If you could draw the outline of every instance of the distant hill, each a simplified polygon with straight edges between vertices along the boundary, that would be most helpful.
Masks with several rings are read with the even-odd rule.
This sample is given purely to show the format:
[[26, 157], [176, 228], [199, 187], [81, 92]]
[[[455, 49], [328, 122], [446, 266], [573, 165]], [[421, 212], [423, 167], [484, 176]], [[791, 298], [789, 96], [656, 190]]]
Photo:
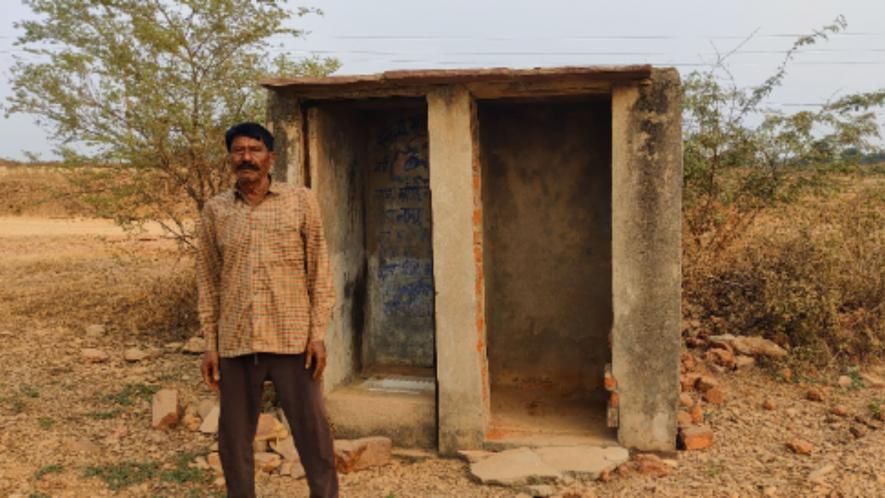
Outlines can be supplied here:
[[15, 216], [74, 217], [91, 216], [92, 212], [88, 206], [77, 198], [74, 187], [64, 176], [60, 170], [61, 165], [55, 162], [39, 163], [26, 163], [0, 159], [0, 216]]

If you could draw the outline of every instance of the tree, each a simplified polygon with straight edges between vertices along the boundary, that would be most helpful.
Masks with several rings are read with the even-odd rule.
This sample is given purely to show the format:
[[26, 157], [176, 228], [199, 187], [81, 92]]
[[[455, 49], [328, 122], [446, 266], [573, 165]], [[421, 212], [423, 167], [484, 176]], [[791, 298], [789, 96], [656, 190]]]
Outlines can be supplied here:
[[[882, 233], [881, 193], [858, 184], [858, 193], [849, 200], [799, 195], [805, 187], [838, 187], [840, 177], [829, 173], [849, 171], [866, 157], [875, 157], [880, 132], [875, 114], [885, 103], [885, 89], [835, 98], [811, 110], [788, 113], [771, 109], [765, 101], [785, 79], [790, 61], [806, 47], [823, 41], [847, 27], [841, 16], [831, 24], [796, 40], [772, 75], [757, 85], [740, 88], [732, 77], [727, 62], [753, 35], [725, 55], [719, 55], [709, 69], [687, 75], [684, 82], [683, 309], [688, 337], [706, 333], [760, 334], [792, 346], [792, 357], [825, 362], [840, 354], [880, 354], [885, 333], [885, 286], [877, 271], [885, 259]], [[809, 209], [804, 203], [825, 200], [818, 209]]]
[[684, 220], [688, 237], [687, 247], [695, 255], [717, 258], [718, 251], [750, 225], [761, 207], [777, 199], [785, 190], [784, 170], [789, 167], [826, 164], [850, 161], [858, 162], [863, 155], [875, 152], [879, 131], [874, 110], [885, 104], [885, 89], [867, 93], [848, 95], [824, 104], [817, 110], [787, 114], [765, 107], [766, 100], [785, 80], [789, 63], [803, 48], [825, 40], [831, 35], [841, 32], [848, 25], [840, 15], [832, 23], [796, 40], [772, 75], [756, 86], [738, 87], [728, 67], [728, 59], [753, 37], [754, 33], [728, 53], [719, 55], [709, 69], [688, 74], [684, 83]]
[[306, 8], [288, 9], [285, 0], [24, 0], [40, 19], [15, 24], [25, 31], [16, 42], [30, 55], [17, 61], [11, 72], [12, 96], [8, 98], [6, 113], [31, 113], [50, 132], [59, 153], [69, 165], [93, 164], [91, 168], [76, 167], [71, 176], [100, 215], [111, 216], [124, 225], [137, 225], [147, 220], [157, 221], [182, 243], [190, 244], [191, 229], [187, 221], [212, 196], [230, 185], [230, 176], [224, 161], [223, 132], [233, 123], [247, 120], [264, 121], [265, 92], [257, 85], [259, 77], [285, 71], [287, 75], [323, 76], [339, 68], [337, 60], [315, 57], [297, 61], [284, 54], [271, 58], [271, 38], [297, 37], [303, 34], [287, 25], [291, 19], [320, 11]]

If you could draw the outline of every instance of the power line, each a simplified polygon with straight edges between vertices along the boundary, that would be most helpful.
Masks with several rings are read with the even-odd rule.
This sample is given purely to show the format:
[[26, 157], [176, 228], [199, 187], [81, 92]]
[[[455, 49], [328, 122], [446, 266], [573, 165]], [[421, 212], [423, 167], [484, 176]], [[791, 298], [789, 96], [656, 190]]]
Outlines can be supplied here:
[[[632, 35], [574, 35], [552, 36], [477, 36], [455, 35], [426, 35], [422, 34], [406, 35], [377, 35], [366, 34], [362, 35], [344, 35], [330, 36], [329, 39], [358, 40], [471, 40], [620, 40], [646, 40], [703, 39], [746, 39], [748, 35], [672, 35], [654, 34]], [[797, 38], [808, 35], [808, 33], [772, 33], [768, 34], [757, 34], [752, 38]], [[885, 37], [885, 32], [842, 32], [833, 35], [834, 40], [840, 36]], [[270, 37], [278, 39], [290, 39], [290, 37]]]
[[[434, 63], [443, 65], [464, 64], [470, 64], [478, 61], [454, 61], [442, 60], [434, 61], [432, 56], [472, 56], [480, 59], [490, 57], [572, 57], [576, 56], [599, 57], [622, 57], [626, 56], [647, 59], [666, 56], [672, 54], [659, 52], [625, 52], [621, 53], [605, 52], [452, 52], [432, 54], [425, 54], [431, 57], [425, 57], [421, 54], [414, 54], [395, 52], [367, 51], [294, 50], [281, 49], [269, 51], [273, 53], [287, 53], [313, 55], [354, 55], [361, 56], [360, 61], [386, 61], [394, 63]], [[840, 65], [855, 66], [876, 66], [885, 64], [885, 60], [835, 60], [831, 61], [793, 61], [790, 65], [801, 66], [836, 66]], [[710, 62], [675, 62], [665, 60], [654, 63], [661, 65], [679, 67], [711, 67]], [[770, 66], [771, 62], [744, 61], [732, 60], [729, 66]], [[419, 56], [424, 58], [401, 58], [404, 56]]]
[[[353, 40], [490, 40], [504, 41], [525, 40], [674, 40], [678, 39], [737, 40], [747, 39], [747, 35], [725, 35], [685, 34], [670, 35], [656, 34], [621, 35], [573, 35], [551, 36], [484, 36], [462, 35], [427, 35], [423, 34], [403, 35], [385, 35], [358, 34], [354, 35], [343, 35], [329, 36], [330, 39]], [[842, 32], [832, 35], [834, 39], [842, 36], [855, 37], [885, 37], [885, 32]], [[757, 34], [751, 38], [797, 38], [808, 35], [808, 33], [771, 33], [767, 34]], [[272, 36], [267, 39], [278, 40], [290, 40], [300, 38], [295, 36]], [[0, 39], [16, 39], [20, 36], [0, 35]]]

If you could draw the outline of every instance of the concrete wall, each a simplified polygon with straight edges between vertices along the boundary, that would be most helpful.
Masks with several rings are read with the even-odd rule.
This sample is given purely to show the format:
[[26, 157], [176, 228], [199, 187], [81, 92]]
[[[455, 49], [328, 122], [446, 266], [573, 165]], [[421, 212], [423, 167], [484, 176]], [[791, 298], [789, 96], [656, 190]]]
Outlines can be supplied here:
[[331, 352], [327, 385], [340, 385], [358, 372], [399, 366], [432, 368], [434, 361], [434, 291], [433, 286], [427, 122], [426, 107], [387, 105], [383, 111], [364, 108], [358, 102], [333, 103], [312, 107], [307, 112], [310, 180], [323, 212], [338, 300], [334, 311], [327, 342]]
[[[603, 111], [587, 103], [571, 109], [512, 115], [510, 119], [522, 119], [548, 140], [561, 140], [560, 160], [525, 158], [503, 146], [506, 142], [528, 154], [536, 148], [549, 150], [535, 135], [519, 134], [516, 124], [492, 113], [482, 120], [501, 124], [483, 126], [487, 178], [481, 174], [476, 104], [465, 86], [438, 86], [427, 93], [432, 221], [433, 276], [436, 298], [434, 307], [439, 450], [444, 454], [482, 446], [489, 417], [489, 357], [497, 378], [506, 379], [508, 369], [521, 362], [545, 367], [563, 380], [577, 370], [577, 383], [593, 377], [603, 356], [593, 344], [604, 345], [597, 330], [604, 327], [605, 305], [583, 306], [570, 319], [592, 325], [583, 331], [559, 319], [560, 313], [575, 313], [572, 307], [549, 301], [561, 310], [556, 316], [537, 314], [541, 320], [515, 334], [523, 349], [554, 343], [563, 349], [551, 356], [507, 352], [516, 346], [497, 347], [497, 337], [487, 353], [486, 302], [495, 331], [532, 314], [492, 316], [496, 302], [512, 301], [516, 307], [535, 305], [525, 299], [528, 277], [512, 274], [521, 260], [509, 239], [516, 236], [521, 246], [536, 242], [521, 231], [548, 220], [541, 203], [548, 199], [554, 221], [547, 235], [561, 240], [559, 257], [591, 281], [604, 274], [604, 202], [599, 200], [611, 192], [611, 270], [612, 362], [620, 401], [619, 438], [624, 446], [647, 450], [672, 450], [675, 446], [680, 311], [681, 131], [678, 74], [672, 70], [656, 70], [649, 81], [614, 84], [611, 96], [611, 191], [603, 189], [604, 171], [582, 175], [575, 157], [586, 157], [591, 170], [601, 164], [599, 137], [605, 136], [595, 119], [586, 117]], [[367, 299], [366, 207], [371, 155], [364, 111], [332, 104], [307, 109], [308, 126], [304, 128], [305, 104], [283, 90], [272, 99], [271, 120], [280, 146], [276, 172], [295, 183], [310, 183], [318, 195], [326, 223], [338, 299], [327, 339], [331, 358], [326, 377], [327, 390], [345, 382], [359, 370]], [[580, 303], [605, 303], [604, 285], [581, 285], [571, 274], [557, 274], [574, 293], [557, 292], [557, 296]], [[548, 133], [570, 123], [585, 123], [587, 144], [579, 145], [577, 135]], [[553, 258], [542, 263], [548, 271], [534, 274], [540, 284], [552, 288]], [[488, 185], [488, 214], [482, 209], [483, 184], [499, 181], [492, 178], [506, 178], [507, 190]], [[568, 345], [587, 349], [588, 369], [577, 364]], [[588, 183], [550, 182], [542, 172], [555, 170], [562, 176]], [[485, 267], [492, 271], [503, 253], [502, 275], [490, 275], [487, 301]], [[592, 234], [567, 229], [561, 218], [569, 216]], [[527, 217], [511, 221], [505, 214], [511, 204]], [[580, 261], [581, 250], [590, 251], [586, 267]], [[554, 341], [538, 340], [543, 335], [557, 334]], [[484, 233], [492, 247], [484, 250]], [[535, 204], [526, 202], [525, 196], [535, 196]], [[525, 253], [538, 255], [536, 245]], [[395, 278], [401, 284], [412, 280]]]
[[434, 364], [433, 310], [434, 301], [427, 121], [426, 106], [415, 109], [394, 108], [367, 114], [364, 125], [369, 134], [367, 155], [369, 164], [366, 188], [366, 243], [368, 262], [367, 318], [364, 335], [363, 362], [367, 367], [404, 366], [431, 368]]
[[304, 127], [305, 121], [300, 101], [287, 92], [269, 92], [269, 97], [267, 117], [268, 127], [275, 139], [276, 161], [272, 168], [271, 173], [275, 179], [298, 185], [306, 185], [304, 174], [306, 137], [304, 137]]
[[483, 299], [484, 285], [482, 270], [482, 213], [480, 199], [481, 180], [479, 168], [475, 105], [468, 91], [462, 87], [444, 87], [427, 94], [430, 141], [430, 180], [434, 218], [433, 226], [434, 278], [437, 296], [435, 314], [436, 323], [439, 450], [442, 454], [453, 455], [457, 450], [482, 447], [486, 432], [489, 403]]
[[360, 367], [359, 363], [366, 297], [366, 254], [364, 242], [365, 212], [364, 207], [366, 160], [366, 134], [360, 123], [357, 111], [341, 108], [315, 108], [308, 110], [308, 131], [309, 155], [312, 173], [311, 187], [316, 193], [323, 217], [337, 299], [326, 339], [328, 362], [325, 376], [325, 389], [329, 390], [350, 380]]
[[678, 394], [680, 310], [681, 302], [681, 193], [682, 171], [681, 108], [678, 72], [670, 70], [654, 70], [650, 82], [614, 87], [612, 95], [613, 170], [612, 185], [612, 229], [614, 318], [613, 331], [613, 370], [619, 396], [619, 440], [623, 446], [645, 450], [674, 450], [676, 437], [676, 410]]
[[599, 389], [605, 363], [609, 361], [608, 340], [612, 316], [611, 285], [611, 157], [610, 102], [606, 99], [594, 101], [568, 101], [546, 100], [532, 102], [482, 101], [479, 114], [485, 223], [484, 264], [486, 280], [486, 309], [489, 365], [493, 399], [496, 385], [549, 385], [564, 392]]

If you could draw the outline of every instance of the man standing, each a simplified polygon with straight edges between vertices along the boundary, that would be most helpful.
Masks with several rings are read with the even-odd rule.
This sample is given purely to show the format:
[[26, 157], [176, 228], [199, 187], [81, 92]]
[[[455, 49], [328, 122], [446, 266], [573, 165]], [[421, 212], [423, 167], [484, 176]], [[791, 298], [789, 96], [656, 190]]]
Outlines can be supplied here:
[[272, 134], [257, 123], [242, 123], [229, 128], [225, 137], [230, 162], [237, 180], [235, 188], [211, 198], [203, 209], [198, 230], [196, 265], [199, 296], [198, 312], [207, 347], [201, 371], [205, 382], [220, 393], [219, 451], [229, 497], [255, 497], [253, 446], [260, 411], [262, 384], [268, 379], [273, 382], [280, 403], [291, 428], [310, 489], [310, 497], [338, 497], [338, 483], [334, 465], [332, 439], [323, 404], [321, 376], [326, 364], [324, 336], [335, 297], [318, 204], [311, 190], [275, 181], [268, 175], [274, 159]]

